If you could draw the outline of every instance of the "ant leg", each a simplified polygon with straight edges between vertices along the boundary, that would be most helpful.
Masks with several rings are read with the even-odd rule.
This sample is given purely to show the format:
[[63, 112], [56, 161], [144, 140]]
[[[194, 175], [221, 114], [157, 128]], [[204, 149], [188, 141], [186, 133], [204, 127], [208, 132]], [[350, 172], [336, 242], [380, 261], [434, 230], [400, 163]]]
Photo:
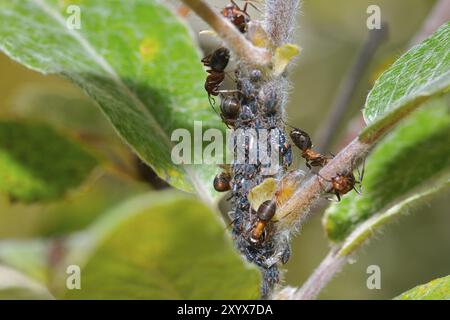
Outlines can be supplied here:
[[335, 191], [335, 194], [338, 200], [339, 203], [341, 200], [341, 198], [339, 192]]
[[243, 9], [242, 8], [241, 12], [248, 16], [247, 12], [248, 2], [249, 1], [245, 1], [245, 3]]
[[308, 170], [312, 170], [312, 166], [310, 165], [308, 161], [306, 161], [305, 165], [306, 163], [306, 166], [310, 169]]
[[241, 93], [242, 95], [242, 91], [236, 89], [234, 90], [215, 90], [214, 93], [222, 94], [226, 93], [224, 94], [229, 93]]
[[360, 175], [359, 181], [361, 184], [364, 176], [365, 170], [365, 163], [366, 159], [363, 160], [362, 171]]
[[228, 78], [234, 82], [237, 80], [231, 76], [229, 72], [225, 72], [225, 74]]
[[216, 103], [214, 98], [212, 97], [210, 96], [212, 95], [208, 95], [208, 98], [210, 105], [214, 111], [217, 115], [221, 116], [217, 111], [215, 107], [214, 108], [215, 103]]
[[239, 218], [237, 218], [233, 219], [226, 227], [225, 230], [227, 230], [233, 226], [236, 222], [238, 219]]
[[247, 14], [246, 10], [247, 6], [247, 4], [248, 4], [254, 8], [254, 9], [260, 13], [262, 13], [260, 9], [254, 4], [252, 0], [247, 0], [245, 5], [244, 4], [243, 12]]
[[361, 195], [361, 190], [359, 190], [355, 187], [357, 186], [353, 186], [353, 190], [359, 195]]
[[212, 98], [210, 94], [208, 94], [208, 99], [211, 106], [212, 107], [214, 108], [215, 103], [215, 99], [213, 97]]

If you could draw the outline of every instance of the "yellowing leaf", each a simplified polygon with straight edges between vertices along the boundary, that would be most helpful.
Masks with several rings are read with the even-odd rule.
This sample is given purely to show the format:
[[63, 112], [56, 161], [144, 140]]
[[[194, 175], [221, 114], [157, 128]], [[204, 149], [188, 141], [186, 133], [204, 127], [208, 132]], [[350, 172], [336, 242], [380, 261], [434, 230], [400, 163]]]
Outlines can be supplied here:
[[273, 71], [275, 75], [276, 76], [277, 76], [284, 72], [284, 71], [291, 60], [301, 52], [301, 48], [293, 44], [286, 44], [276, 49], [274, 59], [274, 64]]

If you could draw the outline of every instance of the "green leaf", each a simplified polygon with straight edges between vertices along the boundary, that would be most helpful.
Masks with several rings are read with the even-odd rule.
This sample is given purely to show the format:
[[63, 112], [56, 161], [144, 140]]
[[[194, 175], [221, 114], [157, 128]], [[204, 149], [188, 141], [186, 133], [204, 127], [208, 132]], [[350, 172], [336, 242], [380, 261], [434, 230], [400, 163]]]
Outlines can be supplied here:
[[369, 126], [361, 133], [360, 139], [365, 140], [370, 139], [371, 135], [380, 131], [421, 104], [425, 100], [438, 93], [448, 91], [450, 87], [450, 22], [448, 22], [422, 43], [414, 47], [396, 61], [376, 82], [367, 99], [363, 112], [366, 122]]
[[212, 179], [217, 170], [216, 166], [194, 165], [175, 165], [171, 159], [172, 143], [170, 139], [174, 129], [181, 128], [192, 130], [194, 120], [203, 121], [204, 129], [211, 127], [224, 128], [209, 106], [203, 86], [206, 75], [201, 64], [198, 51], [186, 26], [159, 1], [143, 0], [117, 1], [85, 0], [77, 3], [81, 9], [81, 29], [68, 29], [65, 22], [69, 15], [66, 11], [67, 2], [55, 0], [35, 0], [31, 1], [13, 0], [0, 2], [0, 49], [20, 63], [39, 72], [63, 75], [78, 85], [98, 103], [119, 134], [134, 150], [144, 160], [163, 178], [176, 187], [188, 191], [197, 190], [201, 196], [210, 201], [212, 196], [218, 196], [212, 187]]
[[235, 251], [229, 239], [225, 238], [225, 227], [208, 207], [192, 197], [172, 191], [144, 194], [129, 201], [108, 213], [85, 233], [72, 239], [73, 248], [66, 260], [68, 264], [78, 264], [81, 268], [81, 290], [68, 290], [64, 298], [75, 299], [249, 299], [258, 297], [259, 273], [254, 267], [250, 267]]
[[78, 88], [64, 83], [64, 86], [59, 85], [37, 84], [28, 85], [17, 92], [12, 99], [12, 106], [7, 109], [7, 115], [11, 115], [15, 117], [25, 118], [33, 121], [44, 122], [49, 124], [54, 127], [68, 130], [90, 137], [94, 136], [99, 137], [114, 137], [119, 140], [108, 121], [103, 115], [101, 111], [90, 98], [85, 96]]
[[450, 300], [450, 275], [448, 276], [436, 279], [426, 284], [418, 286], [402, 294], [395, 298], [395, 300]]
[[97, 164], [97, 160], [76, 142], [51, 128], [43, 124], [1, 120], [0, 125], [0, 192], [4, 192], [13, 200], [26, 202], [54, 200], [60, 197], [70, 189], [79, 186]]
[[20, 203], [12, 203], [6, 199], [0, 199], [0, 239], [6, 239], [10, 238], [15, 239], [56, 236], [62, 236], [85, 228], [98, 218], [101, 214], [132, 196], [150, 191], [148, 185], [108, 173], [98, 167], [93, 174], [79, 188], [72, 190], [64, 197], [51, 202], [39, 202], [32, 205]]
[[350, 256], [354, 251], [360, 247], [371, 237], [385, 225], [401, 215], [410, 213], [412, 207], [416, 208], [430, 200], [434, 197], [441, 193], [448, 193], [450, 190], [450, 180], [448, 180], [438, 184], [438, 185], [415, 194], [397, 203], [383, 212], [373, 216], [359, 225], [357, 227], [345, 240], [340, 247], [337, 256]]
[[2, 265], [10, 267], [42, 283], [48, 283], [49, 271], [48, 258], [49, 242], [42, 240], [34, 239], [32, 240], [8, 240], [0, 241], [0, 262]]
[[450, 110], [449, 95], [440, 99], [431, 101], [423, 109], [416, 112], [409, 118], [396, 130], [380, 143], [367, 160], [361, 197], [353, 192], [345, 196], [340, 203], [336, 203], [327, 209], [323, 221], [324, 227], [331, 241], [342, 241], [360, 223], [377, 213], [389, 207], [416, 190], [420, 187], [435, 182], [437, 177], [444, 179], [450, 166]]
[[34, 299], [43, 300], [54, 299], [47, 289], [37, 282], [14, 270], [0, 265], [0, 300], [5, 299], [9, 300], [16, 299]]

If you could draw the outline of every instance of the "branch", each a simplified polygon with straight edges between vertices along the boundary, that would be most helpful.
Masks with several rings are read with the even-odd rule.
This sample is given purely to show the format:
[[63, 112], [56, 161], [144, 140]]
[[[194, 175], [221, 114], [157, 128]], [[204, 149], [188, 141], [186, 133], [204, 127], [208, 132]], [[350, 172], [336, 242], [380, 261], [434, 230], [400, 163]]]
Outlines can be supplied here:
[[313, 273], [307, 280], [302, 287], [293, 292], [292, 296], [288, 298], [292, 300], [312, 300], [316, 298], [320, 292], [330, 281], [342, 268], [347, 261], [346, 257], [339, 256], [339, 248], [333, 248], [320, 264]]
[[300, 187], [284, 205], [280, 207], [277, 216], [282, 218], [279, 222], [284, 227], [296, 229], [305, 219], [311, 208], [319, 202], [321, 195], [325, 193], [325, 190], [329, 187], [330, 183], [319, 177], [320, 176], [328, 180], [335, 176], [338, 173], [353, 171], [357, 165], [359, 161], [363, 159], [374, 145], [376, 139], [370, 143], [364, 142], [357, 138], [340, 152], [325, 166], [321, 169], [318, 175], [314, 175], [304, 183]]
[[418, 202], [427, 203], [433, 197], [439, 193], [450, 188], [450, 182], [447, 177], [442, 183], [435, 187], [414, 195], [406, 199], [385, 211], [384, 213], [376, 215], [372, 217], [363, 223], [357, 228], [340, 244], [331, 249], [329, 253], [301, 288], [291, 293], [288, 299], [303, 300], [308, 300], [315, 299], [321, 291], [342, 268], [355, 251], [361, 247], [379, 229], [395, 218], [408, 211], [407, 209]]
[[300, 5], [300, 0], [266, 0], [266, 4], [264, 20], [264, 28], [271, 38], [275, 46], [279, 47], [284, 44], [292, 42], [296, 21], [296, 15]]
[[281, 227], [295, 230], [301, 225], [312, 207], [317, 204], [321, 196], [331, 187], [331, 183], [325, 180], [330, 180], [339, 173], [351, 172], [355, 170], [360, 161], [365, 158], [368, 153], [384, 135], [391, 131], [400, 122], [409, 114], [424, 104], [431, 96], [420, 97], [403, 108], [393, 111], [390, 117], [378, 120], [362, 131], [358, 137], [356, 138], [340, 152], [325, 166], [320, 170], [318, 175], [315, 175], [300, 186], [298, 190], [290, 197], [288, 201], [281, 206], [277, 215], [281, 219], [279, 223]]
[[317, 145], [317, 150], [320, 152], [327, 150], [336, 131], [341, 123], [344, 116], [350, 104], [351, 99], [357, 86], [381, 43], [387, 38], [388, 32], [387, 24], [383, 24], [382, 28], [369, 31], [369, 35], [353, 65], [342, 82], [338, 91], [338, 94], [331, 108], [331, 112], [321, 129]]
[[255, 47], [252, 43], [247, 40], [232, 23], [220, 15], [209, 5], [201, 0], [181, 0], [207, 23], [211, 26], [214, 31], [219, 35], [226, 44], [228, 48], [232, 50], [241, 61], [250, 64], [263, 66], [270, 63], [272, 59], [272, 53], [262, 48]]

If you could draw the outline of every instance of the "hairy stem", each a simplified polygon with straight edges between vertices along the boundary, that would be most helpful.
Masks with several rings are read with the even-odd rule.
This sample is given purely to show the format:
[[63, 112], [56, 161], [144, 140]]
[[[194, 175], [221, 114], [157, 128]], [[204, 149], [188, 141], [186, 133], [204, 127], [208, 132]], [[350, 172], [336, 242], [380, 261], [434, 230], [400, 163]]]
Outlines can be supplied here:
[[448, 177], [443, 179], [443, 182], [430, 189], [428, 188], [422, 192], [413, 195], [383, 212], [372, 217], [363, 223], [357, 228], [342, 242], [331, 249], [329, 253], [320, 264], [303, 286], [292, 293], [288, 298], [298, 300], [308, 300], [315, 299], [323, 288], [325, 287], [342, 268], [354, 252], [358, 249], [382, 227], [393, 220], [395, 218], [408, 211], [407, 209], [412, 206], [417, 207], [417, 203], [426, 203], [433, 197], [442, 192], [448, 192], [450, 185], [450, 181]]
[[226, 44], [228, 48], [232, 50], [239, 59], [245, 63], [264, 66], [270, 63], [273, 55], [266, 49], [256, 47], [244, 37], [232, 23], [220, 15], [208, 4], [201, 0], [181, 0], [207, 23], [211, 26], [214, 31], [219, 35]]
[[296, 15], [300, 6], [300, 0], [266, 0], [265, 14], [264, 19], [264, 27], [271, 38], [274, 45], [278, 47], [286, 43], [292, 42], [292, 40], [296, 23]]
[[304, 284], [301, 288], [297, 289], [290, 298], [294, 300], [312, 300], [316, 298], [320, 292], [330, 281], [334, 276], [334, 275], [340, 271], [346, 262], [347, 258], [338, 255], [338, 248], [333, 248], [326, 257], [320, 264], [313, 273]]
[[320, 196], [325, 193], [329, 185], [328, 181], [338, 173], [353, 171], [357, 165], [359, 161], [363, 159], [373, 146], [373, 143], [365, 143], [356, 138], [346, 147], [339, 153], [324, 167], [320, 171], [318, 175], [314, 175], [299, 187], [293, 195], [279, 210], [278, 216], [284, 218], [280, 222], [288, 228], [295, 229], [304, 221], [311, 208], [320, 201]]

